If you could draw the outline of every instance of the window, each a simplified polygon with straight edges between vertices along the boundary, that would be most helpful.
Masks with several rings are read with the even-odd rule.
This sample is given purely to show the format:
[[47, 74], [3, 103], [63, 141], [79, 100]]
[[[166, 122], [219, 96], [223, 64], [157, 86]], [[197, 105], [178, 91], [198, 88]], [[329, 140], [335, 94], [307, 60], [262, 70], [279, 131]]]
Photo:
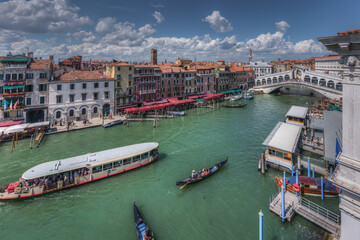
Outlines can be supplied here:
[[8, 112], [4, 112], [4, 118], [10, 118], [10, 113]]
[[47, 78], [47, 73], [40, 73], [40, 78], [42, 79]]
[[28, 92], [33, 92], [33, 85], [25, 85], [25, 91]]
[[57, 95], [56, 98], [56, 103], [62, 103], [62, 95]]
[[116, 68], [118, 69], [119, 72], [121, 68], [121, 67]]
[[131, 86], [131, 81], [129, 81], [128, 84], [128, 86]]
[[69, 113], [69, 116], [72, 117], [74, 116], [74, 110], [72, 108]]
[[104, 92], [104, 96], [106, 100], [107, 99], [109, 98], [109, 92]]
[[128, 76], [128, 80], [131, 80], [132, 79], [132, 75], [130, 73]]
[[39, 84], [39, 91], [46, 91], [47, 89], [47, 85], [45, 84]]
[[75, 84], [70, 84], [70, 90], [74, 90], [75, 88]]
[[121, 80], [121, 75], [117, 75], [117, 80]]
[[87, 85], [86, 87], [86, 83], [83, 83], [82, 86], [83, 89], [86, 89]]
[[129, 68], [130, 72], [132, 69], [132, 67], [130, 65]]
[[103, 171], [102, 170], [102, 166], [97, 166], [92, 168], [92, 173], [95, 173]]
[[94, 83], [94, 88], [99, 88], [99, 83]]
[[83, 108], [81, 112], [82, 115], [85, 115], [86, 113], [86, 108]]
[[0, 74], [0, 80], [3, 80], [4, 76], [4, 74]]
[[31, 105], [31, 98], [26, 98], [26, 105]]
[[271, 149], [269, 149], [269, 154], [275, 156], [276, 152], [275, 150]]
[[126, 165], [131, 163], [131, 158], [127, 159], [124, 159], [123, 161], [123, 165]]
[[17, 74], [15, 73], [16, 74], [12, 74], [12, 80], [17, 80]]
[[57, 90], [60, 91], [62, 90], [62, 85], [57, 85]]
[[98, 112], [98, 108], [96, 107], [93, 108], [93, 113], [96, 114]]
[[45, 102], [45, 97], [43, 96], [41, 97], [40, 98], [40, 104], [44, 104]]
[[119, 82], [117, 82], [117, 87], [120, 87], [121, 85], [121, 83]]
[[133, 158], [132, 162], [136, 162], [140, 160], [140, 155], [134, 157]]
[[69, 97], [69, 102], [74, 102], [74, 97], [75, 95], [74, 94], [70, 94]]
[[114, 168], [122, 166], [122, 160], [118, 160], [120, 161], [113, 162], [113, 166]]
[[26, 79], [33, 79], [33, 73], [26, 73]]
[[107, 163], [109, 164], [105, 164], [104, 163], [103, 168], [104, 171], [112, 168], [112, 163]]
[[109, 82], [105, 82], [104, 85], [105, 88], [109, 87]]
[[61, 118], [61, 112], [59, 111], [56, 112], [56, 117], [57, 119]]
[[86, 95], [88, 94], [84, 93], [82, 95], [82, 101], [86, 101]]
[[96, 92], [97, 93], [93, 93], [94, 100], [98, 100], [98, 93]]

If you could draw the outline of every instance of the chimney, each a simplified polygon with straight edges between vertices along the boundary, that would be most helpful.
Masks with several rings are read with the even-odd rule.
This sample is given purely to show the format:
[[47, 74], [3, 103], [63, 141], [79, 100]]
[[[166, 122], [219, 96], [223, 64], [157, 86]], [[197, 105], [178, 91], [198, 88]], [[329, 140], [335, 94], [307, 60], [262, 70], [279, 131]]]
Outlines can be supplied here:
[[282, 59], [278, 58], [278, 62], [281, 62], [281, 60]]
[[78, 80], [78, 77], [76, 73], [75, 78], [75, 80]]

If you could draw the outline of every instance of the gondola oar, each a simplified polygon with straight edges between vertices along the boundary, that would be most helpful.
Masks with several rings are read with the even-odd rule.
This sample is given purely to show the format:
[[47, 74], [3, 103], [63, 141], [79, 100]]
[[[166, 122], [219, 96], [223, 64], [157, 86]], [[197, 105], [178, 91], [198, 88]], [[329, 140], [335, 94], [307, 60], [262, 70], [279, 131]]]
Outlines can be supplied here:
[[[190, 179], [187, 183], [180, 187], [180, 189], [184, 188], [185, 186], [191, 182]], [[193, 179], [193, 180], [197, 180], [202, 178], [195, 178], [197, 179]]]

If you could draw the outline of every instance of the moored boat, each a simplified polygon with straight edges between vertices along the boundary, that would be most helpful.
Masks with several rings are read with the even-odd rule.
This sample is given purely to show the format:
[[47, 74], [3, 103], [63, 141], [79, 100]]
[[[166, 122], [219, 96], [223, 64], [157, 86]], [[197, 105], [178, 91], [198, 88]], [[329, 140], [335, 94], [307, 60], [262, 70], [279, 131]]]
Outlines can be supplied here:
[[223, 105], [223, 107], [230, 108], [241, 108], [246, 106], [248, 104], [236, 104], [234, 105]]
[[105, 128], [106, 128], [121, 124], [123, 124], [124, 120], [120, 119], [121, 120], [117, 120], [101, 125]]
[[241, 95], [234, 95], [230, 97], [230, 101], [232, 102], [240, 100], [242, 97]]
[[115, 175], [146, 165], [156, 160], [159, 156], [158, 151], [159, 144], [155, 142], [149, 142], [111, 149], [103, 151], [87, 154], [65, 159], [43, 163], [36, 166], [26, 171], [22, 176], [19, 181], [4, 186], [0, 188], [0, 200], [22, 198], [35, 196], [84, 184]]
[[134, 221], [138, 238], [138, 240], [144, 240], [146, 239], [151, 240], [155, 240], [153, 232], [150, 229], [144, 218], [136, 205], [134, 200], [133, 204], [134, 220]]
[[[296, 192], [296, 190], [300, 190], [301, 193], [305, 195], [317, 196], [321, 196], [321, 178], [315, 178], [303, 176], [299, 176], [299, 184], [297, 187], [296, 183], [296, 179], [295, 175], [290, 177], [286, 177], [286, 190], [287, 190], [291, 192]], [[327, 197], [335, 197], [338, 195], [339, 191], [338, 187], [334, 186], [331, 181], [327, 180], [328, 179], [323, 179], [324, 189], [324, 196]], [[278, 187], [280, 188], [283, 183], [283, 179], [279, 177], [275, 177]]]
[[185, 112], [183, 111], [180, 112], [176, 111], [168, 111], [167, 114], [177, 116], [184, 116], [185, 114]]
[[176, 185], [181, 185], [182, 187], [180, 188], [182, 188], [187, 185], [191, 184], [196, 183], [209, 177], [219, 170], [220, 169], [227, 163], [228, 159], [228, 157], [223, 161], [207, 169], [204, 169], [204, 171], [201, 170], [197, 173], [190, 177], [183, 180], [179, 181], [176, 182]]

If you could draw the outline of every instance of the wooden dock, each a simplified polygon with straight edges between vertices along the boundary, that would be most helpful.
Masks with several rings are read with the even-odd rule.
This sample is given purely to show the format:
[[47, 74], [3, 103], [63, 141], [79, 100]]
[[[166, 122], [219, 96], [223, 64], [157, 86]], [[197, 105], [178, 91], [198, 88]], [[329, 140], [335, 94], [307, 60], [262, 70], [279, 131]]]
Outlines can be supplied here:
[[[290, 222], [293, 218], [296, 213], [300, 215], [310, 221], [336, 236], [340, 236], [341, 227], [340, 222], [340, 216], [315, 203], [312, 202], [305, 198], [297, 195], [286, 190], [285, 195], [285, 215], [284, 219]], [[281, 191], [271, 197], [269, 207], [271, 211], [275, 213], [281, 217]]]

